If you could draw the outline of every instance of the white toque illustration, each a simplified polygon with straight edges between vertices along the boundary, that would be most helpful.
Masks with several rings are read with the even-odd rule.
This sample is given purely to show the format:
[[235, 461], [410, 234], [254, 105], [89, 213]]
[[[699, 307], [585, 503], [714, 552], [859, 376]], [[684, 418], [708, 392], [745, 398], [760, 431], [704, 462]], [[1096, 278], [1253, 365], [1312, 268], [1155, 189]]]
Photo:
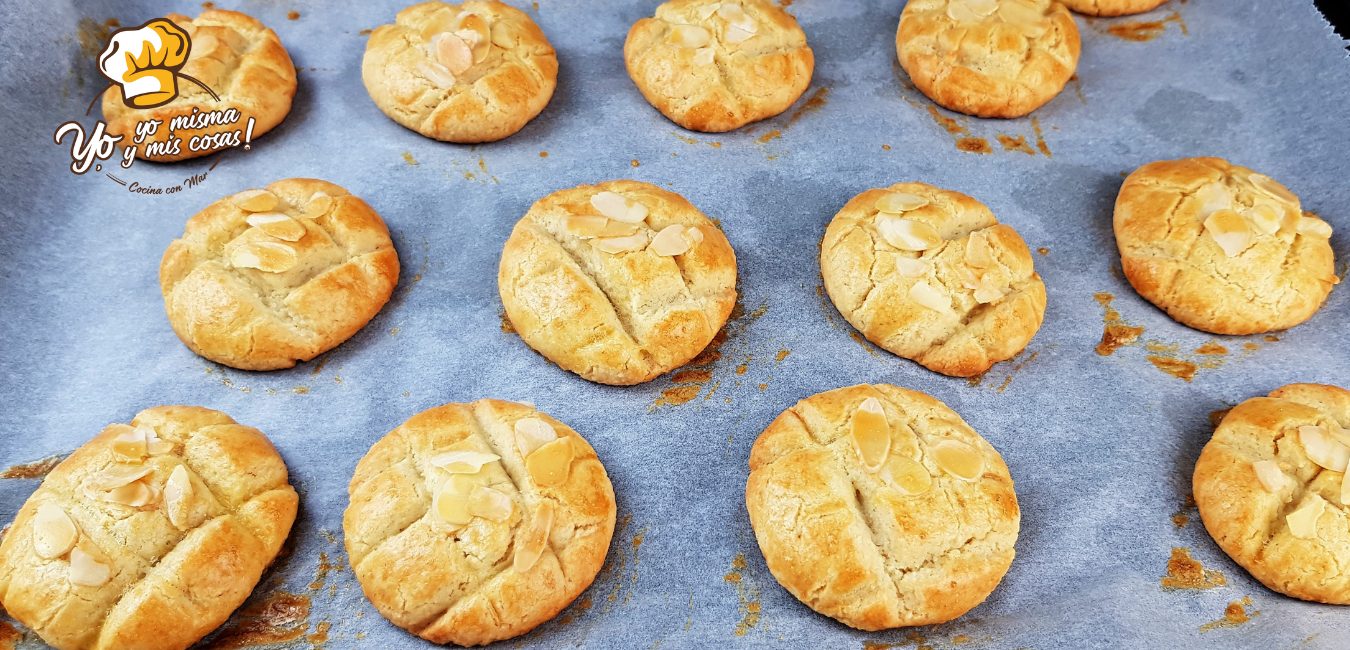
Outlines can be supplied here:
[[99, 56], [99, 67], [102, 74], [121, 89], [124, 102], [131, 108], [153, 108], [170, 102], [178, 96], [177, 79], [178, 72], [186, 62], [191, 48], [190, 37], [183, 29], [167, 19], [157, 18], [139, 27], [120, 30], [113, 34], [107, 46]]

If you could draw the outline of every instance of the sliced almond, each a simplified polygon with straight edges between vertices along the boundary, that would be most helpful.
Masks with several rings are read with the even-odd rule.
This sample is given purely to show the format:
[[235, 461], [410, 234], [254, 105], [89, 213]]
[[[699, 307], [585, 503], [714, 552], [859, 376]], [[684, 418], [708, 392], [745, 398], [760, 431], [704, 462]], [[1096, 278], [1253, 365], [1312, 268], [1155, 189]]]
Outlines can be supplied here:
[[636, 234], [642, 227], [642, 223], [629, 223], [608, 219], [606, 224], [599, 237], [623, 237]]
[[71, 584], [80, 586], [97, 587], [105, 584], [111, 579], [111, 568], [106, 564], [99, 562], [89, 553], [77, 545], [70, 552], [70, 569], [68, 578]]
[[509, 495], [501, 491], [486, 486], [482, 486], [475, 489], [471, 494], [468, 501], [468, 512], [473, 516], [496, 521], [503, 521], [509, 518], [512, 512], [512, 501]]
[[994, 272], [984, 273], [977, 285], [974, 294], [974, 298], [981, 304], [986, 304], [994, 302], [1005, 296], [1007, 292], [1007, 288], [998, 282]]
[[610, 220], [604, 216], [586, 215], [570, 215], [564, 218], [564, 229], [570, 234], [585, 239], [601, 235]]
[[981, 16], [988, 16], [993, 14], [999, 7], [999, 0], [963, 0], [971, 9], [975, 13]]
[[471, 47], [474, 62], [483, 60], [491, 50], [491, 30], [487, 18], [477, 14], [463, 13], [460, 17], [459, 26], [454, 32]]
[[1282, 184], [1270, 177], [1263, 174], [1253, 173], [1247, 178], [1258, 190], [1277, 200], [1290, 205], [1295, 206], [1299, 206], [1299, 201], [1298, 197]]
[[232, 203], [243, 210], [250, 212], [265, 212], [273, 210], [277, 204], [277, 197], [268, 190], [260, 189], [249, 189], [235, 194], [230, 199]]
[[127, 463], [140, 463], [149, 455], [148, 442], [146, 435], [139, 428], [123, 433], [113, 438], [111, 445], [116, 461]]
[[612, 237], [598, 238], [590, 240], [593, 247], [604, 252], [612, 254], [641, 250], [647, 245], [648, 240], [646, 233], [639, 233], [623, 237]]
[[724, 34], [723, 40], [727, 43], [733, 45], [742, 43], [754, 37], [755, 33], [746, 30], [736, 25], [728, 25]]
[[850, 433], [855, 449], [864, 468], [870, 472], [878, 472], [885, 463], [890, 450], [891, 441], [890, 428], [879, 400], [873, 397], [868, 397], [861, 404], [852, 416], [850, 423]]
[[669, 38], [670, 43], [677, 46], [689, 48], [702, 48], [711, 42], [712, 34], [705, 28], [693, 25], [685, 25], [679, 24], [672, 27]]
[[948, 5], [946, 11], [947, 16], [952, 20], [958, 23], [971, 23], [978, 22], [984, 17], [973, 9], [969, 3], [962, 0], [952, 0]]
[[696, 8], [696, 14], [701, 21], [706, 21], [721, 7], [721, 3], [715, 2]]
[[334, 199], [326, 193], [321, 191], [317, 191], [312, 194], [307, 203], [305, 209], [306, 216], [313, 219], [327, 213], [334, 203]]
[[941, 237], [933, 226], [916, 220], [883, 214], [876, 219], [876, 227], [886, 242], [897, 249], [911, 251], [923, 251], [939, 245], [942, 241]]
[[543, 445], [526, 457], [525, 462], [526, 468], [531, 477], [538, 486], [545, 487], [552, 487], [564, 484], [567, 481], [574, 452], [570, 438], [563, 437]]
[[491, 40], [492, 44], [504, 49], [511, 49], [517, 46], [518, 40], [514, 30], [509, 22], [499, 22], [491, 26]]
[[929, 200], [916, 194], [900, 192], [894, 192], [884, 195], [876, 201], [875, 206], [880, 212], [892, 214], [899, 214], [921, 208], [929, 204]]
[[1350, 457], [1350, 448], [1333, 438], [1324, 427], [1312, 425], [1299, 426], [1299, 438], [1304, 448], [1306, 455], [1316, 464], [1326, 469], [1341, 472], [1345, 471]]
[[1333, 233], [1332, 227], [1327, 222], [1315, 217], [1303, 216], [1298, 220], [1297, 232], [1302, 235], [1327, 239], [1331, 237]]
[[206, 34], [194, 39], [191, 43], [191, 48], [189, 54], [189, 60], [196, 60], [211, 55], [221, 42], [216, 36], [210, 34]]
[[689, 250], [690, 244], [683, 235], [685, 227], [681, 225], [670, 225], [660, 231], [652, 240], [649, 249], [658, 255], [669, 256], [675, 256], [683, 254]]
[[86, 486], [94, 490], [104, 492], [128, 485], [148, 475], [153, 471], [153, 467], [114, 465], [91, 477], [86, 481]]
[[1227, 257], [1233, 257], [1239, 254], [1254, 242], [1254, 236], [1246, 220], [1238, 213], [1232, 210], [1225, 209], [1214, 212], [1205, 219], [1204, 226], [1215, 242], [1224, 252]]
[[984, 459], [982, 454], [975, 448], [965, 443], [954, 440], [943, 440], [933, 447], [933, 458], [938, 467], [952, 476], [965, 481], [975, 481], [982, 476], [984, 469]]
[[103, 496], [103, 500], [112, 503], [116, 503], [130, 507], [138, 508], [153, 502], [155, 494], [147, 484], [139, 480], [107, 491]]
[[436, 518], [445, 523], [461, 526], [469, 523], [473, 517], [469, 512], [469, 496], [461, 494], [454, 490], [446, 489], [444, 487], [433, 498], [433, 513]]
[[453, 474], [473, 474], [479, 472], [484, 465], [500, 460], [500, 456], [490, 453], [467, 450], [458, 450], [441, 453], [427, 460], [430, 464]]
[[293, 247], [279, 242], [254, 241], [235, 247], [230, 256], [231, 264], [238, 268], [254, 268], [265, 272], [276, 273], [284, 272], [294, 267], [298, 261], [298, 255]]
[[1324, 512], [1327, 504], [1318, 494], [1312, 494], [1307, 502], [1292, 513], [1286, 516], [1286, 520], [1292, 535], [1297, 538], [1304, 539], [1312, 539], [1317, 537], [1317, 521]]
[[590, 204], [603, 215], [611, 219], [627, 223], [640, 223], [648, 216], [649, 210], [644, 204], [614, 192], [602, 191], [591, 197]]
[[726, 21], [731, 25], [751, 34], [757, 33], [757, 23], [740, 5], [730, 2], [722, 2], [716, 11], [717, 15]]
[[909, 297], [917, 303], [930, 309], [941, 312], [949, 311], [951, 307], [951, 300], [949, 296], [939, 290], [934, 288], [924, 281], [919, 281], [912, 286], [908, 293]]
[[701, 47], [696, 50], [693, 59], [693, 64], [701, 66], [705, 66], [713, 64], [715, 60], [715, 50], [710, 47]]
[[1005, 22], [1013, 25], [1024, 26], [1036, 26], [1045, 21], [1045, 14], [1033, 4], [1017, 0], [1004, 0], [998, 7], [999, 17]]
[[530, 521], [521, 527], [516, 544], [516, 551], [513, 561], [513, 569], [520, 574], [529, 571], [537, 562], [547, 544], [555, 513], [555, 508], [552, 501], [545, 500], [540, 502], [536, 507]]
[[38, 507], [32, 522], [33, 530], [32, 541], [35, 553], [41, 558], [49, 560], [59, 558], [72, 550], [78, 538], [78, 529], [64, 509], [52, 503], [43, 503]]
[[704, 241], [705, 236], [699, 226], [691, 226], [686, 229], [685, 234], [695, 245]]
[[286, 241], [294, 242], [303, 238], [307, 231], [303, 225], [285, 214], [278, 212], [261, 212], [250, 215], [246, 220], [249, 225], [257, 227], [269, 236]]
[[462, 74], [474, 65], [474, 57], [471, 47], [458, 35], [448, 32], [434, 35], [431, 41], [437, 63], [445, 67], [452, 74], [457, 76]]
[[558, 438], [556, 431], [551, 425], [542, 419], [534, 418], [522, 418], [515, 423], [514, 428], [516, 443], [522, 458], [529, 457], [534, 451]]
[[439, 9], [429, 16], [426, 23], [421, 30], [420, 34], [422, 38], [429, 41], [437, 34], [451, 30], [457, 22], [458, 9], [450, 6], [444, 6]]
[[1260, 232], [1264, 234], [1273, 234], [1279, 230], [1283, 216], [1282, 211], [1266, 203], [1259, 203], [1243, 211], [1243, 216]]
[[1233, 208], [1232, 194], [1228, 187], [1222, 182], [1210, 182], [1198, 189], [1195, 196], [1201, 203], [1197, 215], [1201, 220], [1206, 219], [1216, 211], [1229, 209]]
[[420, 74], [438, 88], [443, 89], [451, 89], [456, 83], [457, 79], [446, 67], [434, 62], [424, 61], [419, 63], [414, 67]]
[[1287, 483], [1287, 477], [1281, 469], [1276, 461], [1272, 460], [1254, 461], [1253, 468], [1260, 482], [1267, 492], [1276, 493], [1283, 489]]
[[1330, 436], [1335, 440], [1350, 448], [1350, 432], [1345, 429], [1335, 420], [1327, 419], [1324, 424], [1323, 427]]
[[968, 237], [964, 254], [964, 261], [968, 266], [979, 269], [985, 269], [995, 265], [994, 252], [987, 235], [984, 231], [976, 231]]
[[181, 530], [187, 528], [193, 497], [193, 489], [190, 477], [185, 465], [178, 465], [171, 473], [165, 484], [163, 491], [164, 503], [164, 511], [171, 524]]
[[932, 266], [927, 262], [920, 259], [910, 258], [897, 255], [894, 260], [897, 273], [903, 277], [921, 277], [926, 275], [932, 270]]
[[908, 495], [915, 495], [924, 493], [931, 489], [932, 478], [928, 471], [921, 463], [899, 454], [891, 454], [879, 473], [879, 477], [889, 485]]

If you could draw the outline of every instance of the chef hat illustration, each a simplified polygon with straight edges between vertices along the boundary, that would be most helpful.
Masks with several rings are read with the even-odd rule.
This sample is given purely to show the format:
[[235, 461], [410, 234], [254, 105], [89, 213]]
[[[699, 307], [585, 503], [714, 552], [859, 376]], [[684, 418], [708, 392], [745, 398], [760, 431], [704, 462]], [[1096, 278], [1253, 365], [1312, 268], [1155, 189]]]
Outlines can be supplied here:
[[119, 30], [113, 34], [107, 46], [99, 56], [100, 72], [113, 83], [121, 87], [124, 102], [131, 108], [153, 108], [170, 102], [178, 96], [176, 76], [188, 59], [191, 45], [189, 35], [172, 21], [159, 17], [138, 27]]

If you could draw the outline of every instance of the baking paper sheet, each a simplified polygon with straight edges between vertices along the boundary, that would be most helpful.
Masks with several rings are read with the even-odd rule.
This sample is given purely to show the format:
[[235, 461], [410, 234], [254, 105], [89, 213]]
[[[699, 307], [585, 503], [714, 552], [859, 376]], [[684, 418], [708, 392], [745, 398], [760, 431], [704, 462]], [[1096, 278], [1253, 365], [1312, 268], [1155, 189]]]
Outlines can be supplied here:
[[[58, 124], [79, 118], [101, 85], [92, 56], [107, 18], [132, 26], [173, 11], [195, 16], [196, 2], [9, 2], [0, 9], [0, 131], [5, 134], [0, 178], [0, 468], [67, 453], [105, 427], [156, 404], [206, 405], [266, 431], [284, 456], [303, 501], [288, 550], [240, 613], [215, 637], [218, 648], [289, 636], [290, 647], [413, 648], [429, 645], [387, 623], [364, 599], [342, 552], [341, 516], [353, 467], [373, 442], [417, 412], [443, 403], [489, 397], [528, 401], [574, 427], [594, 444], [616, 487], [619, 521], [606, 567], [589, 590], [556, 619], [501, 648], [870, 648], [918, 646], [976, 648], [1345, 648], [1350, 610], [1284, 598], [1262, 587], [1216, 548], [1188, 500], [1193, 463], [1211, 431], [1210, 414], [1293, 381], [1350, 384], [1350, 288], [1340, 286], [1312, 321], [1274, 337], [1215, 337], [1180, 326], [1137, 296], [1121, 276], [1109, 217], [1123, 174], [1153, 160], [1212, 154], [1272, 174], [1332, 224], [1340, 275], [1349, 257], [1350, 62], [1343, 45], [1307, 0], [1172, 0], [1142, 17], [1077, 21], [1084, 44], [1077, 80], [1031, 117], [1006, 121], [970, 119], [939, 109], [913, 89], [893, 60], [900, 0], [796, 0], [792, 5], [818, 60], [812, 87], [792, 110], [750, 128], [717, 136], [682, 131], [646, 104], [625, 73], [621, 47], [629, 25], [653, 11], [656, 1], [511, 1], [531, 14], [560, 52], [558, 92], [541, 116], [504, 142], [466, 147], [430, 141], [389, 121], [370, 101], [359, 79], [366, 30], [394, 21], [396, 2], [227, 1], [276, 29], [300, 71], [295, 105], [286, 121], [247, 152], [229, 152], [200, 185], [174, 195], [140, 197], [99, 173], [71, 174], [67, 148], [51, 144]], [[774, 582], [756, 545], [743, 502], [749, 447], [780, 410], [813, 393], [862, 382], [886, 382], [926, 392], [946, 402], [999, 449], [1012, 471], [1023, 516], [1015, 564], [986, 603], [948, 625], [873, 633], [854, 631], [807, 609]], [[642, 179], [679, 192], [722, 224], [738, 255], [742, 307], [705, 372], [622, 389], [591, 384], [546, 362], [504, 329], [495, 279], [501, 245], [532, 202], [554, 190], [616, 178]], [[186, 350], [167, 325], [157, 281], [158, 259], [188, 217], [222, 195], [294, 176], [325, 178], [366, 199], [389, 223], [404, 268], [394, 299], [367, 327], [341, 347], [290, 370], [250, 374], [213, 364]], [[1024, 352], [973, 381], [943, 377], [863, 343], [822, 294], [816, 248], [828, 220], [853, 194], [900, 181], [923, 181], [976, 196], [1028, 241], [1050, 296], [1043, 327]], [[1167, 591], [1161, 583], [1175, 548], [1186, 549], [1222, 586]], [[168, 187], [206, 169], [211, 158], [174, 164], [137, 163], [120, 178]], [[1107, 358], [1096, 353], [1107, 311], [1097, 295], [1144, 335]], [[0, 522], [9, 522], [38, 480], [0, 480]], [[1162, 372], [1149, 357], [1196, 363], [1192, 382]], [[1236, 601], [1250, 621], [1233, 625], [1224, 611]], [[1213, 340], [1229, 351], [1215, 356], [1192, 352]], [[42, 646], [28, 633], [18, 647]]]

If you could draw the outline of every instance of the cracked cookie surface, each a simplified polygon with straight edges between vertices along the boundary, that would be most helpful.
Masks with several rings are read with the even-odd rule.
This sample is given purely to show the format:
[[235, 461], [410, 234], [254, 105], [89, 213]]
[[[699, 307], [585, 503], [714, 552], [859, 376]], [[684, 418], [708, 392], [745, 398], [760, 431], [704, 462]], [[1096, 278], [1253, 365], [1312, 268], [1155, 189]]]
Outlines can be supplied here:
[[1298, 197], [1271, 178], [1217, 158], [1192, 158], [1145, 164], [1127, 177], [1116, 199], [1113, 222], [1124, 273], [1137, 293], [1188, 327], [1219, 334], [1242, 335], [1289, 328], [1312, 317], [1339, 279], [1335, 275], [1330, 226], [1314, 215], [1302, 212]]
[[523, 12], [500, 2], [472, 0], [456, 5], [435, 1], [410, 6], [397, 14], [395, 24], [381, 26], [371, 34], [362, 63], [362, 79], [372, 99], [385, 114], [400, 125], [436, 140], [460, 143], [492, 142], [515, 134], [544, 109], [555, 91], [558, 67], [556, 53], [538, 26]]
[[498, 278], [499, 291], [508, 317], [525, 343], [555, 363], [592, 381], [616, 385], [630, 385], [648, 381], [693, 359], [710, 343], [733, 309], [736, 296], [736, 262], [734, 252], [721, 230], [683, 197], [650, 184], [632, 181], [612, 181], [558, 191], [536, 202], [514, 228], [503, 249]]
[[899, 62], [917, 88], [933, 101], [951, 110], [981, 117], [1013, 118], [1023, 116], [1054, 98], [1074, 74], [1080, 54], [1080, 37], [1072, 17], [1063, 5], [1052, 0], [911, 0], [903, 9], [895, 41]]
[[794, 103], [810, 84], [815, 60], [804, 33], [791, 15], [766, 0], [677, 0], [657, 6], [654, 17], [640, 19], [630, 30], [623, 50], [628, 73], [649, 103], [682, 128], [704, 132], [724, 132], [780, 114]]
[[1060, 0], [1072, 11], [1087, 15], [1109, 17], [1136, 14], [1149, 11], [1162, 4], [1167, 0]]
[[1201, 453], [1194, 470], [1193, 493], [1205, 527], [1221, 548], [1237, 563], [1272, 590], [1297, 598], [1335, 604], [1350, 604], [1350, 573], [1343, 569], [1350, 561], [1350, 492], [1345, 489], [1345, 458], [1350, 455], [1350, 391], [1332, 385], [1292, 384], [1273, 391], [1269, 396], [1248, 399], [1228, 412]]
[[232, 367], [250, 370], [267, 370], [293, 367], [297, 360], [307, 361], [341, 343], [361, 329], [386, 304], [397, 282], [400, 266], [384, 221], [364, 201], [332, 183], [311, 179], [288, 179], [272, 183], [262, 190], [247, 190], [215, 202], [188, 220], [183, 236], [168, 247], [160, 264], [160, 281], [169, 320], [180, 339], [198, 355]]
[[[344, 544], [367, 599], [391, 622], [437, 644], [479, 645], [518, 636], [552, 618], [589, 586], [602, 567], [615, 526], [616, 506], [611, 482], [590, 444], [566, 425], [521, 403], [485, 399], [467, 404], [449, 404], [419, 413], [374, 444], [357, 466], [349, 487], [350, 503], [343, 516]], [[485, 495], [484, 506], [455, 507], [457, 484], [466, 484], [465, 495]], [[569, 450], [550, 470], [535, 461], [560, 444]]]
[[[939, 623], [954, 619], [985, 600], [1001, 580], [1013, 560], [1020, 515], [1012, 479], [999, 453], [945, 404], [922, 393], [883, 384], [865, 384], [821, 393], [800, 401], [773, 421], [752, 446], [746, 500], [751, 522], [769, 568], [779, 583], [810, 608], [855, 628], [870, 630]], [[861, 416], [869, 409], [879, 426], [864, 456], [858, 443]], [[873, 471], [865, 460], [876, 461], [881, 470]]]
[[0, 603], [8, 613], [59, 650], [98, 650], [134, 647], [152, 650], [183, 650], [220, 625], [247, 598], [289, 534], [299, 504], [283, 461], [265, 435], [214, 410], [185, 406], [162, 406], [141, 411], [130, 424], [113, 424], [61, 462], [23, 506], [0, 546]]
[[[111, 87], [103, 95], [101, 107], [110, 135], [123, 135], [122, 145], [133, 144], [138, 121], [158, 119], [164, 122], [137, 147], [137, 157], [162, 162], [175, 161], [216, 153], [221, 150], [192, 151], [189, 146], [193, 136], [244, 131], [248, 117], [256, 119], [252, 135], [256, 138], [277, 126], [288, 115], [297, 87], [296, 71], [291, 59], [275, 32], [251, 16], [233, 11], [208, 9], [194, 19], [174, 13], [166, 16], [190, 35], [192, 50], [181, 72], [204, 83], [216, 93], [218, 101], [197, 84], [181, 79], [177, 80], [179, 96], [168, 104], [150, 109], [133, 109], [124, 104], [120, 86]], [[234, 109], [240, 112], [239, 122], [177, 132], [182, 141], [178, 154], [146, 155], [150, 143], [167, 141], [171, 136], [169, 128], [172, 117], [191, 114], [194, 107], [204, 112]]]
[[1035, 270], [1029, 248], [1013, 228], [999, 223], [989, 209], [969, 196], [920, 183], [900, 183], [887, 188], [868, 190], [851, 199], [831, 221], [822, 240], [820, 262], [825, 289], [843, 317], [870, 341], [891, 352], [950, 376], [973, 376], [1022, 351], [1042, 324], [1046, 301], [1045, 287]]

